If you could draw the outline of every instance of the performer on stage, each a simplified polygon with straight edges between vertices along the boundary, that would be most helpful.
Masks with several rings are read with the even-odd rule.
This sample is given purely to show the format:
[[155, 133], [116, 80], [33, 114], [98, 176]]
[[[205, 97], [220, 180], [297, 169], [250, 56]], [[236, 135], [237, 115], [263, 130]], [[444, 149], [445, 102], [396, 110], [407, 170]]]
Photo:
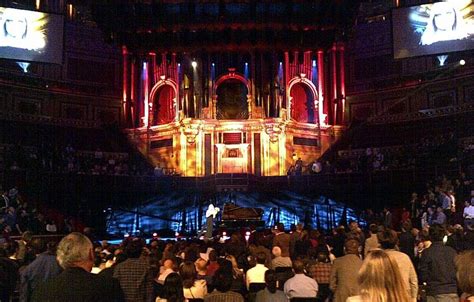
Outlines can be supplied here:
[[214, 206], [211, 202], [206, 212], [206, 237], [208, 238], [212, 238], [213, 230], [213, 221], [220, 210], [218, 207], [214, 207]]

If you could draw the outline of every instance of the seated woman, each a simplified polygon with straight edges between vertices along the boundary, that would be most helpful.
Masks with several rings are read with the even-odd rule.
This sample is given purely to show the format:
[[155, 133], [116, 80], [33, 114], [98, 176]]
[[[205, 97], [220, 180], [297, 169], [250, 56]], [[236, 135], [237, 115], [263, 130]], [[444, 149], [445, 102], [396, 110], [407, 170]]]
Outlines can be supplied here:
[[256, 302], [287, 302], [288, 299], [283, 291], [277, 289], [277, 276], [275, 271], [270, 269], [265, 272], [265, 280], [266, 288], [258, 292], [256, 296]]
[[462, 302], [474, 302], [474, 272], [473, 268], [474, 258], [474, 250], [469, 250], [459, 255], [456, 259], [457, 277], [458, 283], [459, 288], [461, 289], [463, 293], [460, 300]]
[[183, 302], [188, 301], [184, 298], [183, 291], [183, 283], [182, 279], [180, 275], [176, 273], [171, 273], [166, 277], [161, 295], [155, 298], [155, 302]]
[[183, 280], [183, 294], [186, 299], [203, 299], [206, 294], [208, 293], [206, 281], [201, 279], [202, 280], [197, 280], [197, 272], [194, 263], [190, 261], [186, 261], [181, 265], [179, 269], [179, 273]]

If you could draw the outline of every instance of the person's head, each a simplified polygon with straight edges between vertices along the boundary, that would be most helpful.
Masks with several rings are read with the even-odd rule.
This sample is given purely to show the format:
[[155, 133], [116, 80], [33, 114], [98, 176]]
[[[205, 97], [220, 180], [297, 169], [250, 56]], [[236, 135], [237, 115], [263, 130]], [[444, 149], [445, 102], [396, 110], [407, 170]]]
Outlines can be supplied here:
[[277, 231], [279, 232], [283, 232], [285, 231], [284, 224], [282, 223], [278, 223], [276, 226]]
[[30, 242], [30, 246], [35, 254], [37, 255], [42, 253], [46, 251], [46, 245], [45, 241], [41, 238], [35, 238]]
[[232, 285], [233, 279], [233, 278], [232, 274], [227, 271], [223, 269], [218, 269], [215, 273], [213, 277], [213, 281], [212, 284], [214, 285], [215, 289], [219, 291], [220, 292], [226, 292], [230, 290]]
[[275, 293], [277, 289], [277, 281], [278, 279], [275, 271], [271, 269], [270, 269], [265, 272], [265, 283], [267, 288], [271, 293]]
[[204, 273], [204, 275], [207, 271], [207, 261], [205, 259], [201, 258], [200, 258], [195, 261], [195, 266], [198, 273]]
[[439, 213], [443, 212], [443, 208], [439, 206], [438, 206], [436, 210], [437, 210], [438, 214]]
[[167, 258], [169, 259], [165, 259], [163, 263], [163, 267], [166, 269], [174, 269], [175, 265], [175, 263], [173, 259]]
[[133, 240], [129, 241], [125, 248], [125, 254], [126, 252], [128, 258], [138, 258], [141, 256], [144, 246], [143, 242], [142, 240], [138, 238], [134, 238]]
[[215, 250], [211, 250], [209, 253], [208, 258], [209, 256], [209, 261], [214, 262], [218, 261], [217, 260], [217, 256], [218, 258], [217, 252]]
[[429, 231], [429, 236], [432, 242], [438, 242], [443, 241], [444, 236], [446, 235], [446, 231], [444, 227], [442, 225], [438, 224], [434, 224], [430, 226]]
[[456, 265], [457, 272], [456, 274], [459, 288], [465, 293], [469, 295], [474, 295], [474, 271], [472, 268], [474, 261], [474, 250], [469, 250], [457, 256], [455, 261]]
[[317, 257], [317, 261], [320, 263], [326, 263], [330, 260], [328, 258], [328, 253], [326, 252], [318, 252]]
[[402, 224], [402, 231], [406, 232], [410, 232], [412, 229], [412, 225], [411, 221], [404, 221]]
[[263, 252], [258, 252], [256, 256], [256, 260], [257, 264], [265, 264], [267, 257], [266, 259], [266, 254]]
[[186, 288], [191, 288], [194, 284], [194, 282], [196, 278], [197, 272], [194, 263], [190, 261], [185, 261], [187, 262], [182, 263], [179, 268], [179, 273], [183, 280], [183, 287]]
[[166, 299], [169, 302], [182, 302], [186, 299], [184, 299], [183, 287], [183, 283], [182, 279], [180, 275], [176, 273], [171, 273], [165, 278], [162, 295], [161, 299], [162, 298]]
[[450, 31], [455, 30], [457, 25], [459, 16], [458, 16], [457, 12], [453, 6], [448, 2], [437, 2], [432, 5], [431, 10], [430, 21], [434, 23], [431, 24], [434, 26], [435, 31]]
[[403, 282], [397, 263], [389, 257], [387, 253], [382, 250], [373, 250], [368, 254], [361, 267], [358, 274], [358, 281], [360, 288], [360, 292], [364, 301], [379, 302], [387, 301], [406, 302], [410, 301], [407, 290]]
[[377, 234], [378, 240], [380, 244], [383, 249], [394, 249], [398, 242], [398, 238], [397, 234], [394, 230], [388, 229], [383, 230], [385, 231], [380, 232]]
[[278, 246], [274, 246], [272, 249], [272, 254], [276, 257], [280, 257], [282, 252], [281, 253], [281, 248]]
[[231, 262], [232, 266], [233, 269], [238, 268], [238, 264], [236, 259], [232, 254], [231, 256], [230, 254], [226, 256], [225, 259]]
[[81, 233], [73, 232], [62, 239], [58, 245], [57, 250], [57, 260], [60, 266], [65, 269], [73, 267], [81, 267], [88, 271], [92, 269], [94, 262], [94, 258], [93, 245], [89, 238], [82, 234]]
[[293, 265], [292, 265], [294, 273], [297, 274], [304, 274], [305, 270], [305, 267], [303, 261], [297, 259], [293, 261]]
[[377, 235], [378, 230], [378, 226], [375, 224], [370, 224], [369, 229], [370, 233], [375, 235], [376, 233]]
[[9, 37], [17, 39], [25, 39], [28, 31], [28, 25], [26, 17], [22, 15], [21, 11], [13, 9], [6, 9], [3, 15], [4, 24], [3, 29], [5, 37]]
[[359, 252], [359, 241], [353, 238], [349, 238], [351, 239], [346, 240], [344, 245], [346, 254], [358, 254]]

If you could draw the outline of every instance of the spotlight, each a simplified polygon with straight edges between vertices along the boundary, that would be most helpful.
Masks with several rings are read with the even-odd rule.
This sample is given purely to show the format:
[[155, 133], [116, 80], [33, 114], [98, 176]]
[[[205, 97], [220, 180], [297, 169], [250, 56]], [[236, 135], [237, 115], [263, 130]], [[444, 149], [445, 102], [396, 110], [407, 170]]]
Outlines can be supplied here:
[[466, 63], [467, 62], [463, 59], [462, 58], [459, 62], [460, 65], [464, 66]]
[[312, 62], [312, 66], [315, 67], [316, 67], [317, 63], [316, 60], [313, 60]]
[[227, 232], [224, 231], [222, 234], [223, 236], [227, 236]]
[[179, 237], [180, 235], [180, 233], [179, 232], [175, 232], [175, 237]]
[[245, 66], [248, 66], [248, 62], [245, 62]]
[[157, 237], [159, 235], [156, 233], [157, 232], [153, 233], [153, 237]]
[[198, 67], [197, 66], [197, 62], [196, 61], [192, 61], [191, 66], [194, 68]]
[[125, 235], [124, 233], [124, 238], [126, 238], [130, 237], [130, 236], [127, 232]]
[[215, 63], [210, 64], [214, 67], [215, 65]]

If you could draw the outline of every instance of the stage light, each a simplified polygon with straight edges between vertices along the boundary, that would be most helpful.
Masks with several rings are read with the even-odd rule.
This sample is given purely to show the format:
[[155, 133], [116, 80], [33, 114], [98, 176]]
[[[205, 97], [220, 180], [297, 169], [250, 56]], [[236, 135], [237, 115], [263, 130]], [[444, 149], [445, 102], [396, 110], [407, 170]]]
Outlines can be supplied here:
[[179, 237], [180, 235], [180, 233], [179, 232], [175, 232], [175, 237]]
[[215, 65], [215, 63], [210, 64], [214, 67]]
[[126, 238], [130, 237], [130, 236], [127, 232], [125, 235], [124, 233], [124, 238]]
[[245, 66], [248, 66], [248, 62], [245, 62]]
[[312, 66], [315, 67], [316, 67], [316, 63], [317, 64], [316, 60], [313, 60], [312, 62]]
[[157, 233], [153, 233], [153, 237], [157, 237], [159, 235]]
[[222, 234], [223, 236], [227, 236], [227, 232], [226, 234], [225, 230]]
[[467, 63], [466, 62], [464, 59], [461, 59], [459, 62], [460, 65], [463, 66]]
[[246, 236], [250, 236], [251, 232], [249, 231], [247, 231], [246, 234]]
[[196, 61], [192, 61], [191, 65], [192, 65], [193, 68], [196, 68], [197, 66], [197, 62]]

